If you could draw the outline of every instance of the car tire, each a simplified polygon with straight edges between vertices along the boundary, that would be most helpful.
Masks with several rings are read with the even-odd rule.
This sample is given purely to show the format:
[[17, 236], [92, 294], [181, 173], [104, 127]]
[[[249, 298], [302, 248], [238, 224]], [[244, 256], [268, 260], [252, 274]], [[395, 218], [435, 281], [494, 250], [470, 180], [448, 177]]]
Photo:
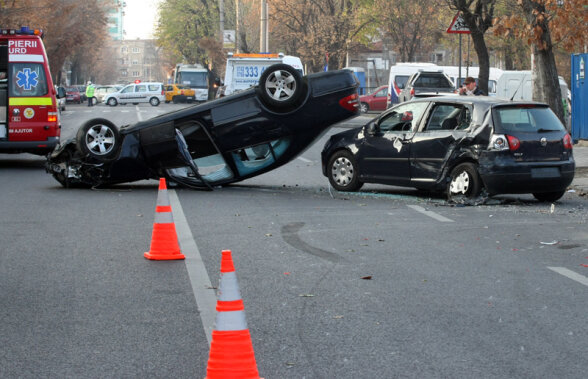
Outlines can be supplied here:
[[353, 192], [358, 190], [364, 185], [359, 179], [359, 170], [355, 159], [351, 153], [345, 150], [339, 150], [332, 155], [328, 161], [327, 169], [327, 173], [330, 184], [338, 191]]
[[172, 98], [172, 102], [175, 104], [179, 103], [177, 96], [175, 96]]
[[163, 101], [167, 104], [171, 102], [168, 100]]
[[369, 107], [367, 103], [362, 102], [361, 104], [360, 102], [360, 109], [361, 113], [367, 113], [369, 111]]
[[152, 97], [151, 99], [150, 97], [149, 103], [153, 106], [158, 106], [160, 104], [160, 100], [156, 97]]
[[303, 93], [303, 81], [299, 72], [291, 66], [284, 64], [276, 64], [267, 68], [262, 74], [259, 80], [260, 94], [262, 101], [272, 108], [280, 110], [291, 107], [296, 105]]
[[469, 162], [465, 162], [454, 167], [449, 177], [449, 181], [447, 187], [447, 197], [449, 201], [454, 201], [460, 197], [470, 199], [474, 199], [480, 195], [482, 188], [482, 183], [475, 164]]
[[100, 118], [96, 118], [88, 121], [79, 129], [76, 136], [76, 140], [78, 148], [82, 154], [87, 155], [100, 160], [107, 160], [115, 156], [118, 152], [121, 142], [120, 135], [118, 129], [113, 123], [108, 120]]
[[107, 105], [112, 106], [117, 106], [118, 102], [117, 102], [116, 98], [109, 98], [107, 102]]
[[538, 201], [543, 202], [554, 202], [560, 199], [564, 195], [566, 191], [564, 190], [562, 191], [551, 192], [539, 193], [533, 193], [533, 195]]

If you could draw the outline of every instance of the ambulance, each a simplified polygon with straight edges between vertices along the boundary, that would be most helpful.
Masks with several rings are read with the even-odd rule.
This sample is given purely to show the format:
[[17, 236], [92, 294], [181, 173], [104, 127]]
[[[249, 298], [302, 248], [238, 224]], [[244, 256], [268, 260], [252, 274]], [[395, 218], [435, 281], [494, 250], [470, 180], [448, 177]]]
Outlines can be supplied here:
[[20, 29], [0, 29], [0, 153], [21, 153], [25, 152], [40, 155], [46, 155], [59, 143], [61, 127], [59, 111], [58, 97], [65, 96], [64, 90], [57, 90], [52, 81], [47, 56], [42, 40], [43, 31], [37, 30], [30, 30], [27, 26]]

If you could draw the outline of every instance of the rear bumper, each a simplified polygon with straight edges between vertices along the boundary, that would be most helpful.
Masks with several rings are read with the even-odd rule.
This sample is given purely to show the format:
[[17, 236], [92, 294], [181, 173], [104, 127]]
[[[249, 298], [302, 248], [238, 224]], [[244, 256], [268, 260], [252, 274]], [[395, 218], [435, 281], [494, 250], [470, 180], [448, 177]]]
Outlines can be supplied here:
[[0, 141], [0, 152], [5, 153], [16, 153], [27, 152], [35, 154], [45, 154], [51, 151], [58, 145], [60, 140], [59, 137], [50, 137], [45, 141]]
[[512, 193], [529, 193], [556, 192], [565, 190], [573, 181], [575, 169], [575, 163], [572, 157], [570, 160], [564, 161], [538, 162], [514, 162], [511, 164], [504, 164], [480, 165], [480, 175], [489, 194]]

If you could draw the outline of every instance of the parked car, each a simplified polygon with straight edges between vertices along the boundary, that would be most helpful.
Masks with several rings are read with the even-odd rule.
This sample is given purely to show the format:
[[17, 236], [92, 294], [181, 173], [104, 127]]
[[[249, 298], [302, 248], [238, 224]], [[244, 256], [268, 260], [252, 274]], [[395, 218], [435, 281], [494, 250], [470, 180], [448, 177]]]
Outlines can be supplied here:
[[410, 100], [414, 97], [425, 97], [447, 95], [452, 95], [456, 93], [456, 89], [453, 82], [449, 76], [442, 71], [429, 71], [419, 70], [410, 77], [404, 88], [400, 93], [399, 98], [399, 102], [404, 102]]
[[362, 113], [366, 113], [369, 111], [382, 111], [386, 109], [387, 105], [388, 85], [378, 87], [374, 92], [366, 95], [360, 96], [360, 105]]
[[340, 191], [357, 191], [365, 183], [380, 183], [436, 191], [446, 191], [449, 201], [459, 201], [479, 198], [484, 189], [489, 196], [510, 193], [532, 193], [537, 200], [552, 202], [561, 198], [574, 177], [575, 163], [572, 152], [572, 140], [562, 124], [546, 104], [531, 102], [514, 102], [493, 97], [469, 96], [451, 96], [419, 99], [394, 106], [364, 126], [333, 135], [326, 143], [322, 152], [322, 169], [333, 187]]
[[64, 187], [75, 185], [98, 186], [162, 177], [189, 187], [210, 189], [214, 186], [235, 182], [267, 172], [292, 160], [325, 132], [332, 125], [359, 114], [357, 89], [359, 84], [352, 72], [346, 70], [323, 72], [302, 77], [297, 70], [287, 64], [277, 64], [266, 69], [260, 78], [258, 86], [218, 99], [165, 114], [118, 129], [111, 121], [103, 119], [91, 119], [78, 130], [76, 137], [67, 141], [49, 155], [46, 168]]
[[164, 86], [165, 94], [165, 103], [169, 103], [170, 101], [174, 103], [186, 103], [184, 102], [192, 103], [195, 99], [195, 90], [190, 88], [188, 85], [178, 84], [170, 84]]
[[100, 103], [103, 102], [104, 98], [107, 94], [116, 92], [120, 90], [124, 86], [114, 85], [96, 85], [95, 88], [94, 96], [96, 100], [96, 103]]
[[82, 100], [80, 90], [76, 87], [67, 87], [65, 88], [66, 92], [66, 102], [81, 104]]
[[136, 83], [130, 84], [115, 92], [107, 94], [103, 99], [104, 102], [110, 106], [115, 106], [119, 104], [123, 105], [127, 103], [138, 104], [138, 103], [147, 102], [154, 106], [158, 106], [160, 102], [165, 100], [165, 96], [163, 86], [163, 84], [159, 82], [144, 82], [142, 83]]
[[66, 109], [66, 95], [65, 88], [63, 87], [54, 86], [57, 95], [56, 96], [57, 101], [59, 108], [60, 111], [65, 111]]

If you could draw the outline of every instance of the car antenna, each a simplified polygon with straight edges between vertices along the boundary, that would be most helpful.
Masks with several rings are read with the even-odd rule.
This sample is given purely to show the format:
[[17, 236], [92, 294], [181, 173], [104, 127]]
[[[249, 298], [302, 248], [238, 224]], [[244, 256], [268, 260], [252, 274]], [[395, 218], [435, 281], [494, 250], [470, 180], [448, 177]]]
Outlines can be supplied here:
[[516, 95], [518, 91], [522, 86], [524, 82], [525, 76], [523, 76], [523, 78], [520, 83], [516, 90], [515, 91], [510, 99], [510, 101], [514, 101], [513, 100]]

